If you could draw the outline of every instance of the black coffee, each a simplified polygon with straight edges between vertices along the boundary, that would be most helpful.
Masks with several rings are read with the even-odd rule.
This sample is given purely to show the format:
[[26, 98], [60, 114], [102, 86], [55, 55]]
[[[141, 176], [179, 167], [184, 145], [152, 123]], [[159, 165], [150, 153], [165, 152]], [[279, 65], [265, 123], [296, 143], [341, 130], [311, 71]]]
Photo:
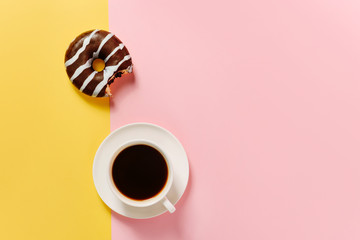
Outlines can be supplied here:
[[139, 200], [144, 200], [152, 197], [158, 194], [162, 190], [166, 183], [168, 176], [168, 168], [165, 160], [162, 154], [154, 148], [150, 146], [140, 144], [142, 145], [134, 145], [126, 148], [117, 155], [112, 168], [112, 177], [117, 188], [122, 194], [132, 199]]

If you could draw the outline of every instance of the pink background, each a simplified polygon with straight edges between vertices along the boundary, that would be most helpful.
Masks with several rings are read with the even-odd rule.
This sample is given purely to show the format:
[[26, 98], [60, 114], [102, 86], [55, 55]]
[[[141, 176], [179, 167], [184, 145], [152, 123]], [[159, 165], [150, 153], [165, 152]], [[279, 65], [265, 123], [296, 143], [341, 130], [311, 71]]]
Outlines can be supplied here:
[[305, 240], [337, 240], [360, 239], [360, 4], [359, 0], [284, 0], [160, 1], [123, 1], [109, 0], [110, 30], [120, 37], [130, 50], [135, 66], [135, 74], [115, 83], [113, 88], [114, 96], [111, 101], [111, 130], [131, 122], [146, 121], [161, 125], [175, 134], [183, 144], [189, 156], [190, 168], [190, 181], [186, 193], [177, 205], [177, 212], [146, 220], [134, 220], [112, 213], [112, 239], [140, 240], [187, 239]]

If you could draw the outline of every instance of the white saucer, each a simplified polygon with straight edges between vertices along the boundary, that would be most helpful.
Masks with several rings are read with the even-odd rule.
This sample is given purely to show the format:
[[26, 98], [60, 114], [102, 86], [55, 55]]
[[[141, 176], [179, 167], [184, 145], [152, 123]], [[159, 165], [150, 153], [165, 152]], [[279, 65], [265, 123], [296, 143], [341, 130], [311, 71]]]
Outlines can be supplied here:
[[166, 212], [165, 207], [160, 203], [147, 207], [135, 207], [127, 205], [119, 200], [113, 193], [110, 188], [107, 181], [106, 175], [108, 171], [107, 167], [113, 155], [120, 145], [131, 140], [138, 139], [148, 140], [154, 142], [162, 149], [163, 149], [172, 161], [174, 172], [174, 177], [173, 184], [167, 196], [168, 200], [175, 205], [177, 201], [181, 198], [187, 186], [189, 175], [189, 165], [186, 153], [183, 147], [176, 137], [167, 130], [156, 125], [148, 123], [134, 123], [132, 124], [126, 125], [112, 132], [102, 143], [96, 153], [93, 166], [93, 178], [96, 189], [102, 200], [114, 211], [124, 216], [132, 218], [141, 219], [154, 217]]

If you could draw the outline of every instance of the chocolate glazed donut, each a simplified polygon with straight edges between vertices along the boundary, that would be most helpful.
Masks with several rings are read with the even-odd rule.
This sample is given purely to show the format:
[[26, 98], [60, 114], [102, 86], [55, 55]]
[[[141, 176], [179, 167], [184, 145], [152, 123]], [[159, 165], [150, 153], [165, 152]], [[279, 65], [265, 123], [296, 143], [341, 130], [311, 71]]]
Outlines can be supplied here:
[[[121, 77], [122, 74], [131, 73], [132, 71], [132, 62], [128, 51], [124, 45], [116, 36], [109, 32], [102, 30], [92, 30], [83, 33], [74, 39], [69, 46], [65, 55], [65, 63], [66, 71], [70, 80], [81, 92], [94, 97], [104, 97], [111, 96], [109, 85], [113, 82], [116, 77]], [[92, 64], [95, 59], [102, 59], [105, 63], [105, 68], [99, 72], [93, 69]]]

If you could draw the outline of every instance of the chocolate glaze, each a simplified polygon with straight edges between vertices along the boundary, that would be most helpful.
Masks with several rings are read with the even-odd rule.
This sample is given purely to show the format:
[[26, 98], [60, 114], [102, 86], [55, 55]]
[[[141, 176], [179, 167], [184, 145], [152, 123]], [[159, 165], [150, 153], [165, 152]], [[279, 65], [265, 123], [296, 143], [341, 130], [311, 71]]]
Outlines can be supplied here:
[[[103, 97], [108, 95], [105, 92], [106, 87], [112, 83], [116, 77], [121, 77], [121, 74], [132, 72], [132, 63], [131, 58], [127, 49], [117, 37], [106, 31], [102, 30], [91, 30], [81, 34], [71, 42], [65, 54], [65, 61], [66, 71], [69, 78], [75, 86], [85, 94], [96, 97]], [[92, 61], [96, 59], [97, 57], [105, 61], [106, 59], [104, 71], [96, 72], [92, 67]], [[108, 58], [110, 54], [114, 54]], [[116, 52], [112, 52], [116, 49]]]

